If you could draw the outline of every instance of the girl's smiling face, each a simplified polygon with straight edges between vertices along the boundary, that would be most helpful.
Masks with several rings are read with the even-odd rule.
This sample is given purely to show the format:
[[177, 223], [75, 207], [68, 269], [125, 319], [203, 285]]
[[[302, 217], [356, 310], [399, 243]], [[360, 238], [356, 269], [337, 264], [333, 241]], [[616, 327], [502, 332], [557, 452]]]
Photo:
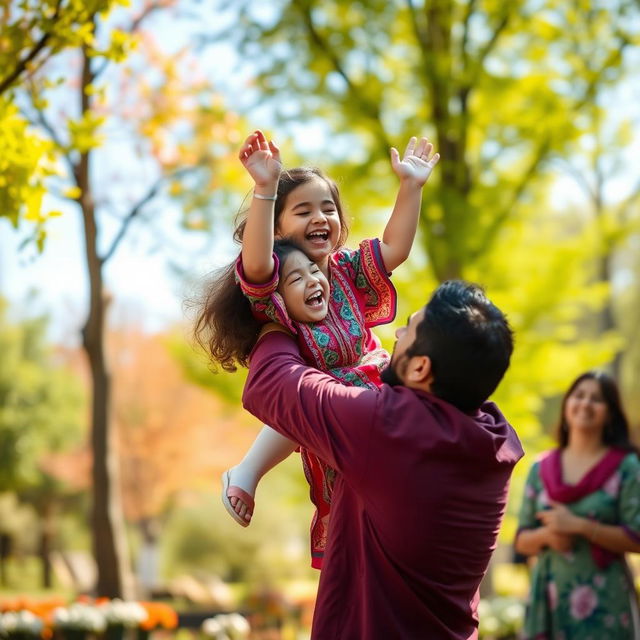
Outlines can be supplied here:
[[329, 289], [329, 283], [317, 264], [301, 251], [293, 250], [285, 259], [281, 266], [278, 290], [283, 299], [290, 318], [297, 322], [319, 322], [325, 318], [328, 311]]
[[276, 237], [290, 237], [302, 248], [309, 258], [318, 264], [325, 274], [329, 255], [336, 249], [339, 242], [341, 233], [341, 225], [339, 213], [330, 188], [326, 181], [319, 177], [314, 178], [294, 188], [287, 196], [282, 212], [279, 216], [276, 231]]

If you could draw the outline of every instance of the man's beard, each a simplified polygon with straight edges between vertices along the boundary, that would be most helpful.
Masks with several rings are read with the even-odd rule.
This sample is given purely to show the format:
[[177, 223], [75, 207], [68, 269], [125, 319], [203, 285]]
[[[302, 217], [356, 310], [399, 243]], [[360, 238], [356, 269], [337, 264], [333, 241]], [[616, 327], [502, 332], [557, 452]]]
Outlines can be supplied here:
[[387, 384], [391, 386], [402, 386], [403, 382], [398, 376], [395, 370], [393, 362], [389, 362], [391, 363], [381, 372], [380, 377], [382, 382]]

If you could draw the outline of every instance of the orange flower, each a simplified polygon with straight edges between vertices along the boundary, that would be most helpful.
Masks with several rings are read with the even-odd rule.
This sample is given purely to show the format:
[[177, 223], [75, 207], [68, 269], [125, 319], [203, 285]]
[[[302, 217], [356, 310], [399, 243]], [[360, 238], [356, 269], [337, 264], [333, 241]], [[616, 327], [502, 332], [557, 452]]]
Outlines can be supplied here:
[[148, 616], [146, 620], [141, 623], [140, 627], [144, 630], [149, 631], [158, 628], [173, 629], [177, 627], [178, 621], [178, 616], [174, 609], [165, 603], [157, 602], [142, 602], [138, 603], [146, 610]]

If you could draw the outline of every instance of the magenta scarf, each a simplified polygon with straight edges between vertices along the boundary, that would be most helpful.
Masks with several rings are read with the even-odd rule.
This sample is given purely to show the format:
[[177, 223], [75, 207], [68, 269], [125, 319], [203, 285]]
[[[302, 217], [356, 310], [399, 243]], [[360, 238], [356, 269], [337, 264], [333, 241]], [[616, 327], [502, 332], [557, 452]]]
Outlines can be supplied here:
[[[556, 449], [546, 454], [540, 463], [540, 475], [547, 493], [553, 501], [565, 504], [574, 502], [600, 489], [616, 470], [621, 462], [628, 452], [624, 450], [611, 448], [596, 465], [585, 474], [578, 484], [572, 485], [564, 483], [562, 476], [561, 449]], [[595, 544], [590, 543], [591, 554], [595, 564], [602, 569], [621, 556]]]

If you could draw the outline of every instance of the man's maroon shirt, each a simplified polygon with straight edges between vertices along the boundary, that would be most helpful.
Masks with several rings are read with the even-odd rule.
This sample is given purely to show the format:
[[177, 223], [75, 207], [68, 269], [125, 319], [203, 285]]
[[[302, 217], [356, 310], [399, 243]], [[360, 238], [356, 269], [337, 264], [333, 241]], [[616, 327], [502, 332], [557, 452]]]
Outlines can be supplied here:
[[311, 450], [339, 471], [333, 494], [329, 534], [314, 616], [312, 638], [317, 640], [462, 639], [477, 638], [478, 587], [489, 563], [505, 508], [510, 474], [524, 452], [516, 434], [494, 403], [486, 402], [474, 417], [466, 414], [428, 392], [384, 385], [379, 391], [350, 387], [303, 363], [294, 340], [279, 331], [261, 337], [253, 352], [242, 402], [247, 410], [285, 436]]

